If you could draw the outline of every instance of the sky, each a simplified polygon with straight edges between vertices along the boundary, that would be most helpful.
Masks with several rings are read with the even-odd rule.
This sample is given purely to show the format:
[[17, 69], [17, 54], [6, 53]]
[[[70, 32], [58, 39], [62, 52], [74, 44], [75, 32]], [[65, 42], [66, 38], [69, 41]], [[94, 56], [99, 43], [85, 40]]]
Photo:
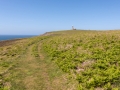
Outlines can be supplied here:
[[0, 0], [0, 35], [37, 35], [42, 34], [46, 32], [61, 30], [68, 30], [72, 28], [72, 24], [76, 29], [93, 30], [111, 30], [120, 29], [120, 0]]

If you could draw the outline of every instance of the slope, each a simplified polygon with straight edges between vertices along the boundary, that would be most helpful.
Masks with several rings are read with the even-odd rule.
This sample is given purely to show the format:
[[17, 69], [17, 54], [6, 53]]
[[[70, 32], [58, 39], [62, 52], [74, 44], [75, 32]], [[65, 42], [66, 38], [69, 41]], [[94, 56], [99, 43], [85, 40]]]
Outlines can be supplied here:
[[[13, 47], [18, 47], [16, 50], [15, 56], [13, 53], [15, 52], [6, 51], [11, 53], [10, 54], [9, 58], [12, 59], [13, 57], [13, 61], [2, 71], [7, 71], [3, 74], [2, 72], [1, 75], [1, 90], [37, 90], [61, 90], [65, 89], [65, 90], [69, 89], [69, 81], [66, 76], [66, 74], [61, 71], [56, 64], [52, 63], [49, 59], [50, 58], [45, 57], [45, 56], [41, 49], [42, 40], [46, 39], [44, 38], [46, 37], [40, 36], [38, 37], [27, 39], [21, 40], [16, 42], [10, 46], [1, 47], [1, 48], [4, 53], [4, 49], [9, 47], [11, 51], [15, 50], [14, 49]], [[2, 62], [5, 61], [6, 57], [8, 58], [9, 57], [5, 54], [3, 60], [2, 58]], [[9, 60], [5, 62], [8, 63], [10, 60]], [[5, 67], [3, 66], [2, 66], [0, 67]], [[11, 67], [13, 68], [10, 68]], [[9, 68], [11, 69], [8, 69]]]

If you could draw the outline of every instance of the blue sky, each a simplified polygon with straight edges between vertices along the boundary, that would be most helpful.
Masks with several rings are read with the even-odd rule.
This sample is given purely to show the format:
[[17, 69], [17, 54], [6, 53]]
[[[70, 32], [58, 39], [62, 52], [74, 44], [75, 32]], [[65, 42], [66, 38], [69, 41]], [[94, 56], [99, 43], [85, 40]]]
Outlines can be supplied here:
[[74, 27], [78, 29], [103, 30], [116, 29], [120, 29], [120, 0], [0, 0], [0, 34], [17, 34], [22, 35], [20, 34], [29, 35], [38, 35], [46, 32], [60, 30], [64, 30], [71, 29], [72, 25], [74, 25]]

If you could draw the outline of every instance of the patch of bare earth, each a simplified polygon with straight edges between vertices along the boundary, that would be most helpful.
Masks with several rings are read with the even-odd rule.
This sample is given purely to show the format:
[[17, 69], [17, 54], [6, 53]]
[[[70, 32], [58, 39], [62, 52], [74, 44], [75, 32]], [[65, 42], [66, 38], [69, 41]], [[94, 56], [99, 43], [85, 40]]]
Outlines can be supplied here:
[[99, 87], [94, 90], [105, 90]]
[[92, 64], [96, 62], [93, 60], [87, 60], [85, 61], [81, 64], [81, 65], [77, 67], [76, 72], [79, 73], [82, 71], [83, 71], [88, 67], [92, 65]]
[[30, 90], [34, 89], [34, 88], [36, 84], [35, 80], [36, 78], [37, 77], [29, 76], [25, 78], [24, 81], [25, 86], [26, 84], [26, 89], [30, 89], [28, 90], [32, 89]]

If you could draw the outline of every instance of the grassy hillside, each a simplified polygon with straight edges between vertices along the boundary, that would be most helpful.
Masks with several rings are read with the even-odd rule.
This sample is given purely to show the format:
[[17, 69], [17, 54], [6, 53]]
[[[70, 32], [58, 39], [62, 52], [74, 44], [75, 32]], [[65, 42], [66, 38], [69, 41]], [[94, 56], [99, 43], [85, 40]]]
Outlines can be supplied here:
[[91, 31], [67, 30], [69, 31], [64, 31], [50, 32], [43, 34], [45, 35], [35, 37], [33, 38], [17, 40], [13, 41], [3, 44], [1, 44], [0, 51], [0, 86], [1, 90], [56, 90], [120, 90], [120, 32], [119, 30], [113, 31]]

